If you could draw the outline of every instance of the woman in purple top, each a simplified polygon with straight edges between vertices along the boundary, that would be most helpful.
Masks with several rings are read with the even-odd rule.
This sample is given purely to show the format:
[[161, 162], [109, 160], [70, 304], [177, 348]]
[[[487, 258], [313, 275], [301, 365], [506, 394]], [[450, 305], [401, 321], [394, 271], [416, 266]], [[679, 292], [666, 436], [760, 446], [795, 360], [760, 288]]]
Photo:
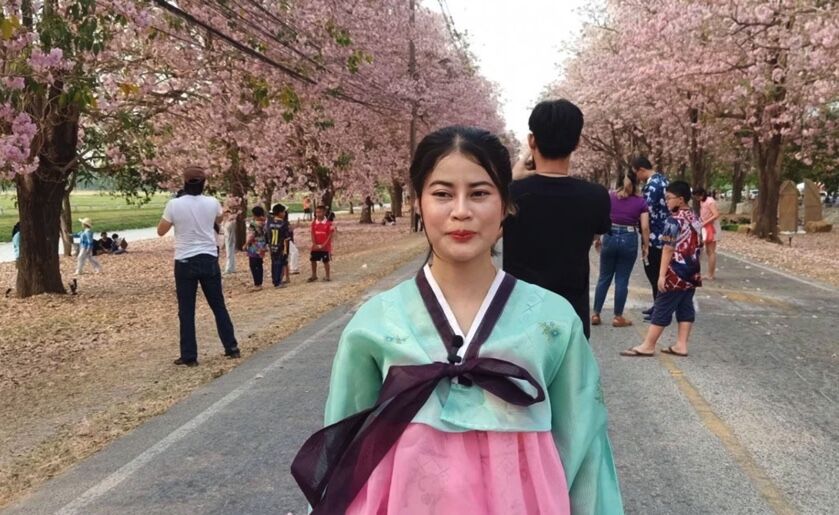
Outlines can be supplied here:
[[633, 323], [622, 316], [628, 293], [628, 283], [638, 252], [638, 238], [639, 226], [641, 231], [642, 256], [646, 259], [649, 243], [649, 216], [646, 202], [638, 193], [636, 172], [630, 170], [624, 178], [623, 185], [619, 190], [610, 192], [612, 229], [594, 244], [600, 255], [600, 274], [596, 288], [594, 306], [591, 325], [599, 325], [601, 321], [600, 314], [608, 291], [614, 276], [616, 287], [614, 305], [614, 317], [612, 325], [616, 327], [628, 327]]

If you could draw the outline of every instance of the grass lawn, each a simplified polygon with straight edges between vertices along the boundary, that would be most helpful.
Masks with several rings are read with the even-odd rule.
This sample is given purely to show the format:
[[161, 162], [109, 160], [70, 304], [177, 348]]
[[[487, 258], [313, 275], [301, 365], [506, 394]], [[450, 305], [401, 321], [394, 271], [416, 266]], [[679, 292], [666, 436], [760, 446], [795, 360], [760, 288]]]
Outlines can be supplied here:
[[[105, 231], [112, 233], [127, 229], [136, 229], [156, 226], [159, 221], [166, 203], [172, 197], [167, 193], [156, 194], [149, 203], [142, 206], [129, 205], [122, 197], [112, 196], [105, 192], [80, 191], [71, 194], [71, 203], [73, 223], [73, 233], [82, 230], [78, 219], [88, 217], [92, 219], [94, 233]], [[14, 194], [9, 192], [0, 192], [0, 242], [11, 242], [11, 232], [14, 225], [19, 219]], [[302, 212], [302, 203], [284, 203], [291, 212]]]
[[[73, 232], [81, 231], [81, 225], [77, 219], [88, 217], [92, 219], [94, 232], [108, 231], [110, 233], [122, 230], [149, 227], [156, 225], [163, 211], [166, 201], [171, 197], [167, 194], [156, 194], [149, 203], [139, 207], [127, 204], [123, 198], [99, 192], [79, 192], [71, 194], [71, 204], [73, 219]], [[7, 242], [11, 240], [11, 232], [14, 225], [18, 220], [18, 214], [14, 195], [10, 193], [1, 193], [0, 198], [0, 242]]]

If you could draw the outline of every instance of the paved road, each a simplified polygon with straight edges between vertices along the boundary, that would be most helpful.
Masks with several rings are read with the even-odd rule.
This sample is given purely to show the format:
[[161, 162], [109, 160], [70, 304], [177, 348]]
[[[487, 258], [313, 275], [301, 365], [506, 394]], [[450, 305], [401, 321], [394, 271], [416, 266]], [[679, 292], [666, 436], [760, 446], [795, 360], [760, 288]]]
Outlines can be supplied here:
[[[592, 344], [600, 361], [610, 418], [610, 429], [628, 514], [704, 514], [839, 513], [836, 465], [839, 461], [839, 351], [837, 291], [823, 289], [723, 256], [717, 281], [702, 289], [697, 298], [699, 314], [688, 358], [631, 359], [618, 357], [618, 351], [637, 342], [645, 326], [621, 329], [594, 327]], [[332, 353], [341, 330], [352, 314], [352, 308], [341, 308], [246, 362], [232, 372], [195, 392], [192, 396], [53, 481], [3, 513], [156, 514], [304, 513], [304, 502], [287, 471], [290, 460], [304, 438], [319, 426]], [[633, 318], [650, 300], [640, 269], [635, 271], [627, 313]], [[413, 262], [377, 287], [381, 289], [411, 275], [419, 265]], [[673, 341], [669, 329], [664, 341]]]

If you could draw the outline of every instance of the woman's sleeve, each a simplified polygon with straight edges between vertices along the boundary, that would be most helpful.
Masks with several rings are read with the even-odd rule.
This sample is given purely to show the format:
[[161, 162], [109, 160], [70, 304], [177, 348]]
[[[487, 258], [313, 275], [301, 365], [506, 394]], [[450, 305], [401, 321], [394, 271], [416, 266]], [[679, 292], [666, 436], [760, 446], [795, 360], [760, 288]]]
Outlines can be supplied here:
[[597, 365], [579, 320], [575, 320], [567, 349], [555, 375], [548, 387], [552, 413], [552, 433], [562, 461], [569, 489], [571, 512], [577, 515], [602, 515], [623, 514], [623, 508], [611, 446], [607, 432], [607, 418]]
[[330, 425], [374, 405], [382, 384], [382, 374], [373, 352], [375, 342], [373, 333], [364, 329], [366, 316], [364, 312], [369, 310], [362, 309], [355, 316], [342, 334], [333, 363], [329, 388], [324, 417], [325, 425]]

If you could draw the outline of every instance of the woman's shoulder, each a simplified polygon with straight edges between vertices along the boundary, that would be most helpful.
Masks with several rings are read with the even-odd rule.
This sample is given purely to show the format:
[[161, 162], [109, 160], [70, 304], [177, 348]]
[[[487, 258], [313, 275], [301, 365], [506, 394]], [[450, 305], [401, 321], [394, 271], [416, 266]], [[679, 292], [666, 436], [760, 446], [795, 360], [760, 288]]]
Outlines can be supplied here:
[[571, 321], [577, 317], [576, 312], [571, 304], [565, 298], [558, 294], [540, 286], [524, 281], [520, 279], [516, 279], [516, 284], [511, 298], [514, 302], [507, 307], [515, 307], [519, 304], [528, 312], [535, 312], [542, 316], [549, 316], [555, 319], [567, 319]]
[[356, 317], [374, 316], [380, 320], [382, 316], [386, 316], [395, 307], [399, 307], [406, 308], [406, 302], [411, 298], [415, 297], [417, 290], [414, 277], [405, 280], [386, 290], [376, 293], [370, 297], [359, 306], [356, 312]]

